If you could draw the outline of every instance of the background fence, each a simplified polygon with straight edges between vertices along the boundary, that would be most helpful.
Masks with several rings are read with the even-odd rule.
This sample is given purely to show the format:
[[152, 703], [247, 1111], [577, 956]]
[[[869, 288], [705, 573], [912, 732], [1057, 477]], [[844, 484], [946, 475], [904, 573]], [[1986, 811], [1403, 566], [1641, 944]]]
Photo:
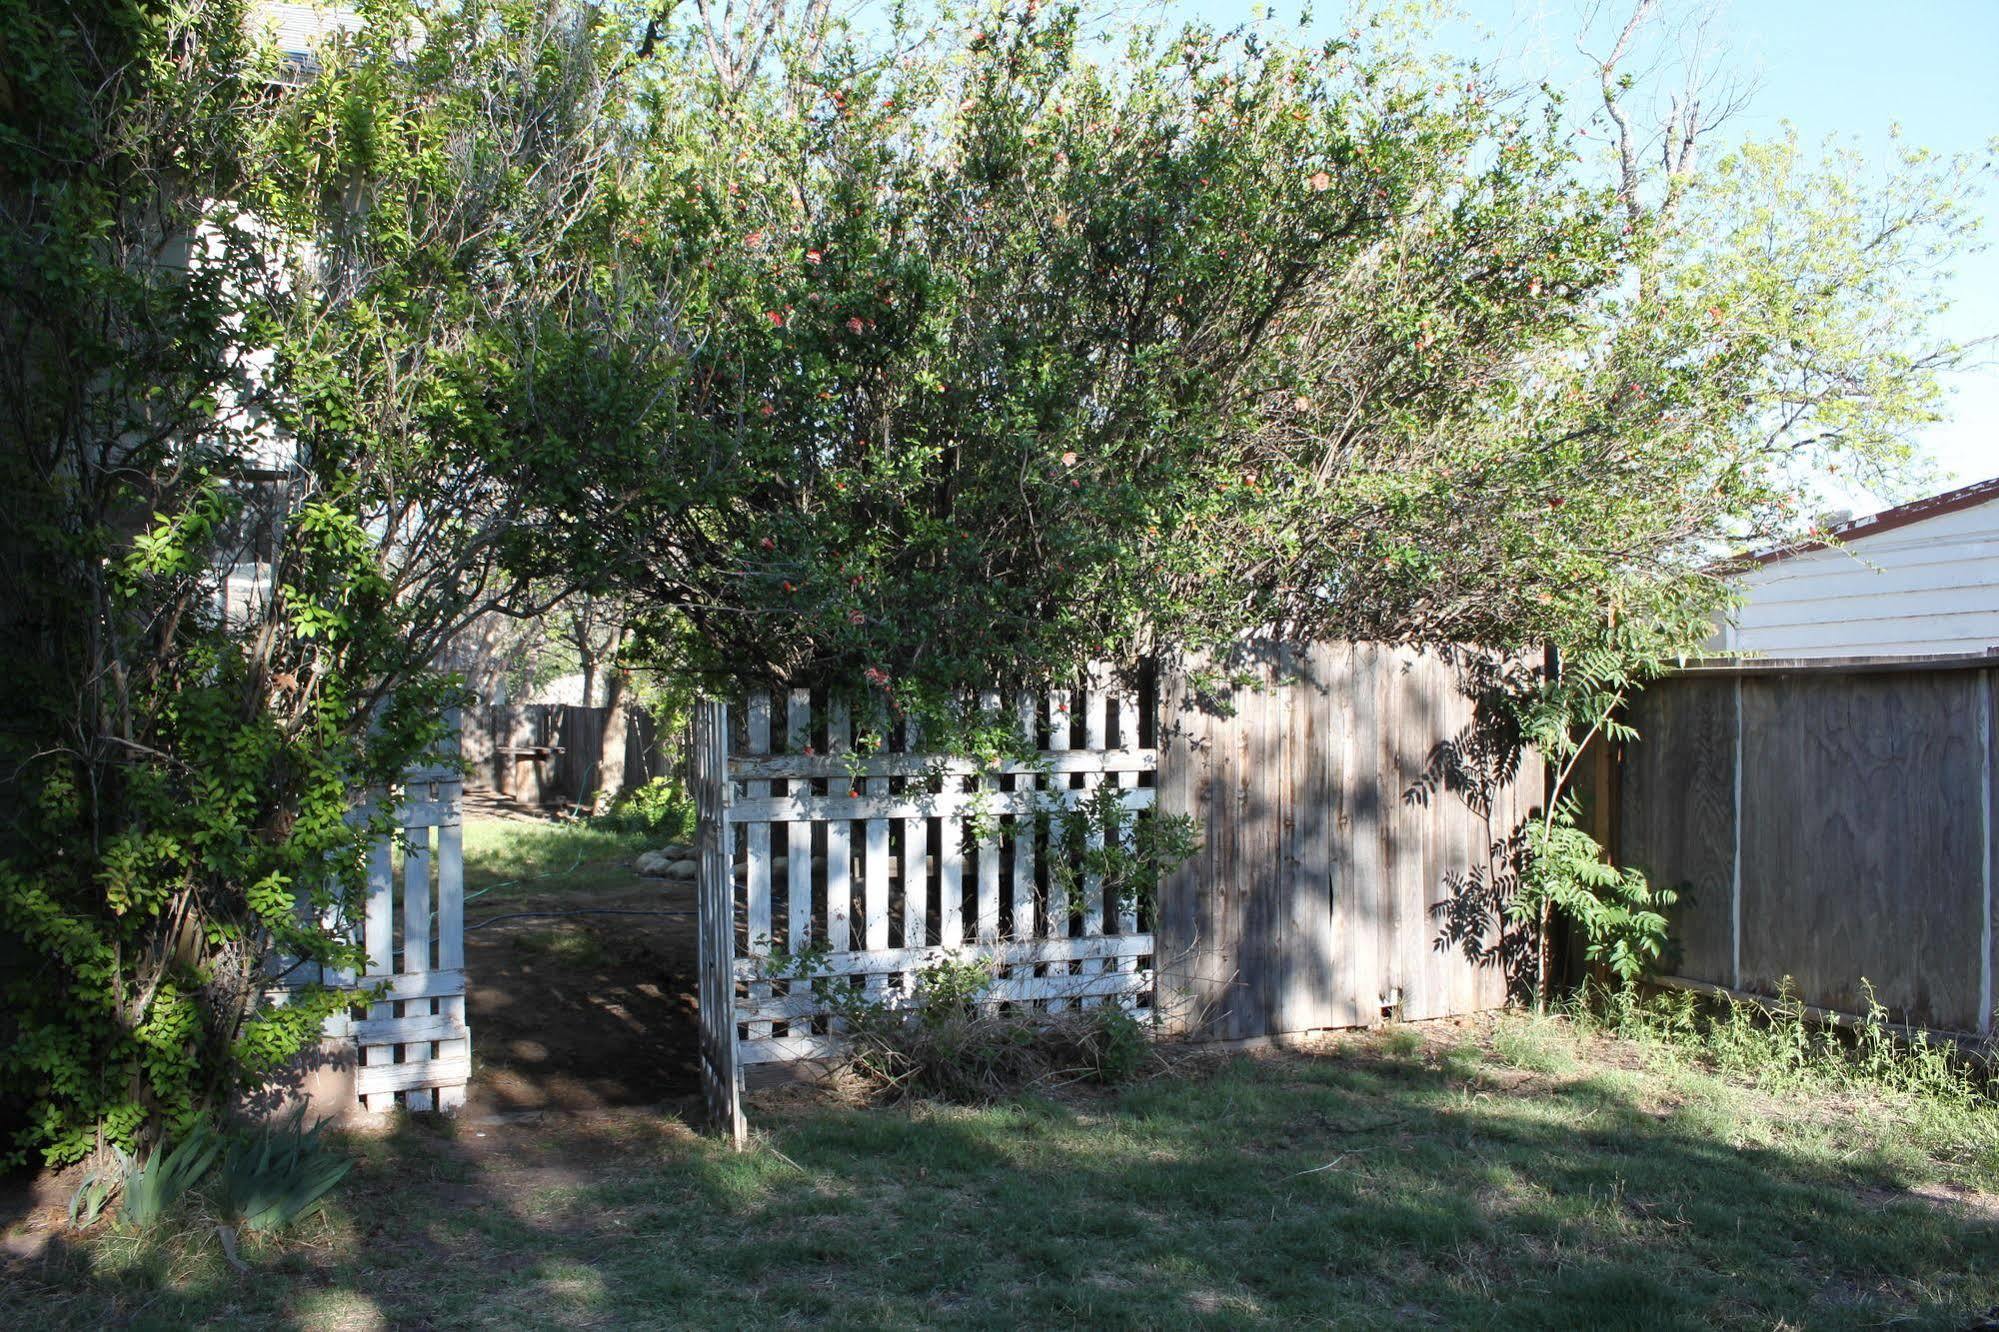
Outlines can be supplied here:
[[[465, 710], [461, 741], [470, 782], [536, 808], [563, 809], [588, 804], [600, 785], [599, 756], [611, 709], [607, 706], [484, 704]], [[631, 789], [678, 770], [685, 760], [685, 736], [663, 733], [649, 714], [635, 707], [626, 712], [627, 735], [622, 755], [622, 788]]]
[[1675, 913], [1681, 978], [1770, 996], [1788, 975], [1804, 1002], [1851, 1014], [1864, 1009], [1863, 976], [1898, 1020], [1928, 1028], [1990, 1035], [1993, 1029], [1995, 808], [1993, 782], [1999, 658], [1982, 657], [1753, 663], [1694, 668], [1649, 687], [1629, 708], [1640, 739], [1622, 748], [1613, 789], [1617, 859], [1688, 895]]
[[1506, 1003], [1510, 974], [1524, 959], [1498, 928], [1497, 904], [1511, 885], [1516, 830], [1545, 797], [1542, 764], [1511, 755], [1478, 725], [1464, 661], [1372, 644], [1274, 646], [1225, 665], [1261, 685], [1204, 691], [1187, 670], [1162, 679], [1159, 809], [1196, 817], [1204, 849], [1162, 887], [1157, 931], [1162, 1005], [1197, 1036], [1239, 1038], [1466, 1013]]

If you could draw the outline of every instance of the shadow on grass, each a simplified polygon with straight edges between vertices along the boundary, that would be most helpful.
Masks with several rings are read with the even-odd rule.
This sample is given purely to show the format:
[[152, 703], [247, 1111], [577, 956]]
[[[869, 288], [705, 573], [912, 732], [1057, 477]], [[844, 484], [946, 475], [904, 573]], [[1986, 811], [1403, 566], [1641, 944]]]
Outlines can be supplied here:
[[1556, 1081], [1476, 1061], [1357, 1046], [1332, 1056], [1236, 1060], [1106, 1097], [971, 1110], [766, 1109], [763, 1147], [737, 1156], [660, 1119], [635, 1115], [488, 1129], [413, 1124], [358, 1147], [364, 1159], [323, 1233], [250, 1255], [252, 1274], [161, 1253], [114, 1272], [99, 1255], [68, 1247], [13, 1281], [7, 1302], [49, 1326], [210, 1324], [272, 1327], [872, 1325], [1074, 1323], [1137, 1326], [1422, 1322], [1533, 1327], [1843, 1326], [1896, 1320], [1951, 1327], [1999, 1300], [1999, 1226], [1915, 1199], [1893, 1155], [1869, 1152], [1867, 1133], [1786, 1136], [1617, 1070]]

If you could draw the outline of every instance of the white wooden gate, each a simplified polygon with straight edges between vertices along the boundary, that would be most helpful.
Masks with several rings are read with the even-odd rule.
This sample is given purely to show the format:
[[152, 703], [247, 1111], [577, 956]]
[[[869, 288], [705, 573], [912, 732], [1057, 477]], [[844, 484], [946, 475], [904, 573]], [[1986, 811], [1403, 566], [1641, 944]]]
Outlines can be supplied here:
[[[369, 850], [365, 900], [358, 921], [367, 959], [363, 976], [329, 977], [328, 982], [368, 988], [387, 986], [383, 1000], [369, 1005], [365, 1018], [345, 1025], [356, 1046], [355, 1091], [364, 1109], [381, 1113], [399, 1105], [411, 1110], [453, 1110], [463, 1103], [471, 1066], [470, 1030], [466, 1021], [463, 921], [462, 780], [455, 762], [410, 769], [397, 791], [373, 791], [363, 817], [385, 801], [395, 801], [397, 832], [380, 834]], [[399, 841], [403, 852], [399, 874], [395, 859]]]
[[1142, 744], [1138, 701], [1099, 682], [1085, 690], [1021, 694], [1005, 702], [990, 692], [973, 705], [1010, 723], [1039, 750], [1034, 758], [988, 764], [927, 751], [911, 725], [863, 725], [867, 752], [858, 752], [851, 708], [837, 699], [815, 706], [812, 694], [798, 689], [782, 699], [782, 717], [769, 694], [751, 694], [737, 719], [723, 702], [706, 702], [698, 717], [696, 790], [700, 804], [703, 1073], [717, 1121], [739, 1136], [741, 1068], [753, 1064], [827, 1057], [842, 1045], [816, 980], [854, 986], [887, 1003], [909, 994], [917, 971], [941, 958], [984, 959], [995, 971], [986, 1001], [1052, 1011], [1113, 1001], [1141, 1011], [1151, 1005], [1153, 936], [1131, 903], [1107, 907], [1103, 881], [1085, 874], [1068, 900], [1070, 876], [1049, 874], [1055, 825], [1108, 782], [1127, 811], [1151, 809], [1158, 750]]

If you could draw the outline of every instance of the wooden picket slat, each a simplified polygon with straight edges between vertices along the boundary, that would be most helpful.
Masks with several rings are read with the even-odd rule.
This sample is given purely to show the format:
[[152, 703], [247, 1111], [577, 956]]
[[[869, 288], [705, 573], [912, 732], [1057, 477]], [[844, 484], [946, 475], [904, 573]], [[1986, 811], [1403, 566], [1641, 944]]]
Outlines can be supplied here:
[[[437, 827], [437, 968], [458, 971], [464, 968], [464, 890], [462, 822], [455, 820]], [[455, 1035], [437, 1038], [435, 1053], [440, 1061], [463, 1061], [470, 1069], [471, 1039], [467, 1024], [466, 996], [462, 993], [434, 1000], [435, 1013], [457, 1030]], [[465, 1096], [465, 1081], [439, 1085], [436, 1089], [436, 1108], [443, 1112], [462, 1107]]]
[[[371, 984], [392, 979], [395, 971], [395, 886], [392, 843], [387, 836], [378, 836], [369, 849], [363, 926], [367, 965], [364, 980]], [[364, 1045], [359, 1052], [360, 1069], [395, 1063], [396, 1050], [391, 1046]], [[386, 1111], [395, 1105], [392, 1092], [359, 1093], [365, 1107], [371, 1111]], [[393, 999], [372, 1003], [367, 1011], [370, 1020], [385, 1020], [399, 1016]], [[385, 800], [386, 792], [376, 798]]]
[[[827, 948], [838, 953], [850, 947], [852, 896], [851, 869], [851, 820], [882, 807], [888, 802], [850, 797], [819, 798], [791, 796], [761, 803], [770, 807], [771, 817], [789, 819], [804, 818], [827, 822], [826, 893], [825, 921]], [[836, 763], [851, 751], [851, 715], [846, 701], [835, 698], [828, 705], [828, 754]], [[765, 821], [732, 809], [729, 816], [742, 822]], [[830, 778], [835, 787], [849, 780], [844, 770], [838, 768]], [[745, 800], [741, 808], [755, 811], [759, 807]]]
[[[1070, 938], [1074, 924], [1066, 879], [1056, 871], [1066, 872], [1069, 866], [1060, 859], [1066, 832], [1060, 813], [1049, 819], [1050, 860], [1047, 899], [1047, 934], [1050, 939]], [[1071, 715], [1072, 691], [1064, 688], [1052, 690], [1048, 693], [1049, 737], [1047, 750], [1058, 753], [1070, 750], [1073, 719]], [[1071, 788], [1069, 778], [1065, 775], [1051, 778], [1054, 795], [1044, 798], [1045, 803], [1059, 803], [1061, 809], [1072, 809], [1080, 793]], [[1070, 975], [1073, 969], [1065, 962], [1052, 962], [1045, 968], [1048, 976]], [[1049, 1011], [1059, 1013], [1068, 1006], [1060, 999], [1049, 1003]]]
[[[410, 830], [423, 839], [420, 843], [412, 840], [405, 852], [403, 883], [403, 939], [401, 971], [405, 974], [421, 974], [431, 969], [431, 900], [429, 827]], [[422, 1111], [434, 1108], [432, 1093], [424, 1088], [410, 1088], [405, 1097], [406, 1108]], [[434, 1014], [436, 1001], [432, 999], [403, 1000], [403, 1017], [420, 1017]], [[428, 1060], [434, 1052], [427, 1044], [405, 1053], [405, 1059]]]
[[[746, 826], [745, 903], [746, 952], [753, 957], [763, 955], [770, 948], [772, 925], [771, 825], [765, 822]], [[745, 713], [747, 754], [767, 757], [771, 747], [771, 700], [768, 693], [759, 689], [748, 697]], [[770, 782], [755, 778], [746, 783], [746, 796], [752, 800], [770, 796]], [[770, 996], [770, 987], [752, 988], [751, 1002]], [[767, 1036], [771, 1033], [767, 1025], [749, 1032], [751, 1038]]]
[[[1117, 744], [1124, 747], [1134, 747], [1138, 741], [1138, 714], [1137, 701], [1127, 686], [1116, 694]], [[1120, 935], [1132, 935], [1139, 929], [1136, 905], [1127, 889], [1120, 893], [1117, 905], [1117, 928]], [[1116, 775], [1117, 784], [1126, 791], [1136, 789], [1139, 778], [1137, 770], [1119, 769]], [[1122, 831], [1122, 844], [1128, 853], [1136, 847], [1136, 817]], [[1135, 971], [1135, 960], [1120, 956], [1116, 967], [1121, 971]]]
[[[1101, 672], [1093, 672], [1085, 693], [1084, 716], [1084, 743], [1087, 750], [1101, 751], [1107, 743], [1108, 699], [1102, 684]], [[1082, 931], [1085, 936], [1099, 936], [1104, 933], [1105, 917], [1104, 884], [1101, 874], [1086, 871], [1082, 883], [1083, 896]], [[1079, 777], [1085, 801], [1095, 795], [1103, 779], [1100, 772], [1085, 772]], [[1085, 831], [1085, 850], [1101, 850], [1104, 841], [1102, 829], [1092, 819]], [[1080, 975], [1089, 975], [1102, 969], [1100, 962], [1088, 961], [1079, 966]], [[1090, 1006], [1092, 1001], [1086, 999], [1083, 1006]]]
[[421, 1042], [441, 1042], [469, 1039], [469, 1032], [462, 1021], [445, 1013], [415, 1017], [403, 1017], [378, 1020], [366, 1019], [351, 1023], [351, 1033], [362, 1045], [377, 1044], [388, 1045]]
[[[903, 897], [902, 942], [905, 948], [923, 946], [927, 941], [929, 826], [927, 818], [913, 817], [902, 820], [903, 847], [900, 885]], [[904, 724], [904, 755], [916, 755], [920, 752], [921, 740], [919, 725], [913, 720]], [[913, 983], [913, 976], [904, 976], [905, 993]], [[920, 782], [928, 778], [911, 776], [907, 781]]]
[[696, 885], [699, 955], [700, 1074], [711, 1120], [740, 1148], [748, 1130], [743, 1113], [736, 1009], [733, 856], [732, 836], [726, 816], [732, 793], [727, 764], [729, 720], [727, 704], [709, 700], [698, 705], [695, 721], [695, 776], [700, 854]]
[[414, 1060], [397, 1063], [367, 1065], [356, 1070], [356, 1090], [362, 1097], [389, 1097], [400, 1090], [411, 1108], [418, 1108], [419, 1097], [426, 1108], [436, 1090], [448, 1088], [462, 1089], [470, 1078], [471, 1062], [469, 1054], [460, 1056]]
[[[813, 915], [812, 823], [804, 819], [786, 823], [787, 857], [787, 902], [788, 924], [786, 951], [795, 954], [804, 952], [811, 943]], [[806, 689], [792, 689], [787, 695], [787, 757], [805, 758], [804, 751], [810, 747], [811, 725], [810, 695]], [[789, 777], [788, 794], [805, 794], [809, 785], [800, 774]]]
[[[870, 950], [886, 949], [889, 945], [890, 924], [889, 917], [889, 820], [877, 815], [864, 823], [863, 895], [863, 943]], [[878, 709], [868, 726], [871, 743], [876, 751], [886, 748], [887, 722]], [[871, 801], [886, 801], [890, 793], [890, 780], [885, 777], [865, 778], [864, 792]], [[883, 980], [870, 978], [868, 994], [878, 1002], [884, 993]]]
[[[1001, 795], [997, 776], [987, 773], [978, 777], [979, 791], [976, 798], [989, 806], [979, 811], [981, 834], [977, 843], [977, 891], [974, 936], [981, 945], [997, 941], [999, 933], [1000, 852], [1001, 848], [1000, 817], [995, 798]], [[980, 711], [989, 719], [998, 717], [1002, 699], [997, 691], [984, 691], [979, 698]]]
[[[1012, 933], [1015, 938], [1032, 938], [1036, 936], [1036, 821], [1030, 816], [1022, 816], [1015, 819], [1012, 906]], [[1039, 727], [1038, 699], [1031, 693], [1023, 691], [1016, 699], [1016, 714], [1021, 735], [1026, 744], [1037, 743]], [[1014, 779], [1016, 793], [1033, 793], [1038, 779], [1032, 770], [1018, 772]]]
[[963, 942], [964, 826], [960, 811], [971, 808], [963, 789], [964, 777], [958, 774], [945, 774], [941, 792], [925, 797], [921, 807], [911, 812], [924, 814], [935, 813], [939, 819], [939, 844], [937, 852], [939, 879], [939, 910], [938, 931], [939, 943], [947, 947], [956, 947]]

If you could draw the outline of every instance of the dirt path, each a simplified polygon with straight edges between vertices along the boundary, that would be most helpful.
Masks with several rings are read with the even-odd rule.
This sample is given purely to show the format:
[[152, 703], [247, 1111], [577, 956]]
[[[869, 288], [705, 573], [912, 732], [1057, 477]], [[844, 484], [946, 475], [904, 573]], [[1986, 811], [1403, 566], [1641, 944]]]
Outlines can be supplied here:
[[[549, 1110], [576, 1112], [676, 1101], [698, 1093], [694, 900], [691, 888], [633, 876], [628, 885], [582, 895], [573, 892], [509, 899], [501, 906], [469, 912], [466, 952], [475, 1068], [467, 1109], [473, 1115]], [[607, 914], [527, 915], [587, 911]]]

